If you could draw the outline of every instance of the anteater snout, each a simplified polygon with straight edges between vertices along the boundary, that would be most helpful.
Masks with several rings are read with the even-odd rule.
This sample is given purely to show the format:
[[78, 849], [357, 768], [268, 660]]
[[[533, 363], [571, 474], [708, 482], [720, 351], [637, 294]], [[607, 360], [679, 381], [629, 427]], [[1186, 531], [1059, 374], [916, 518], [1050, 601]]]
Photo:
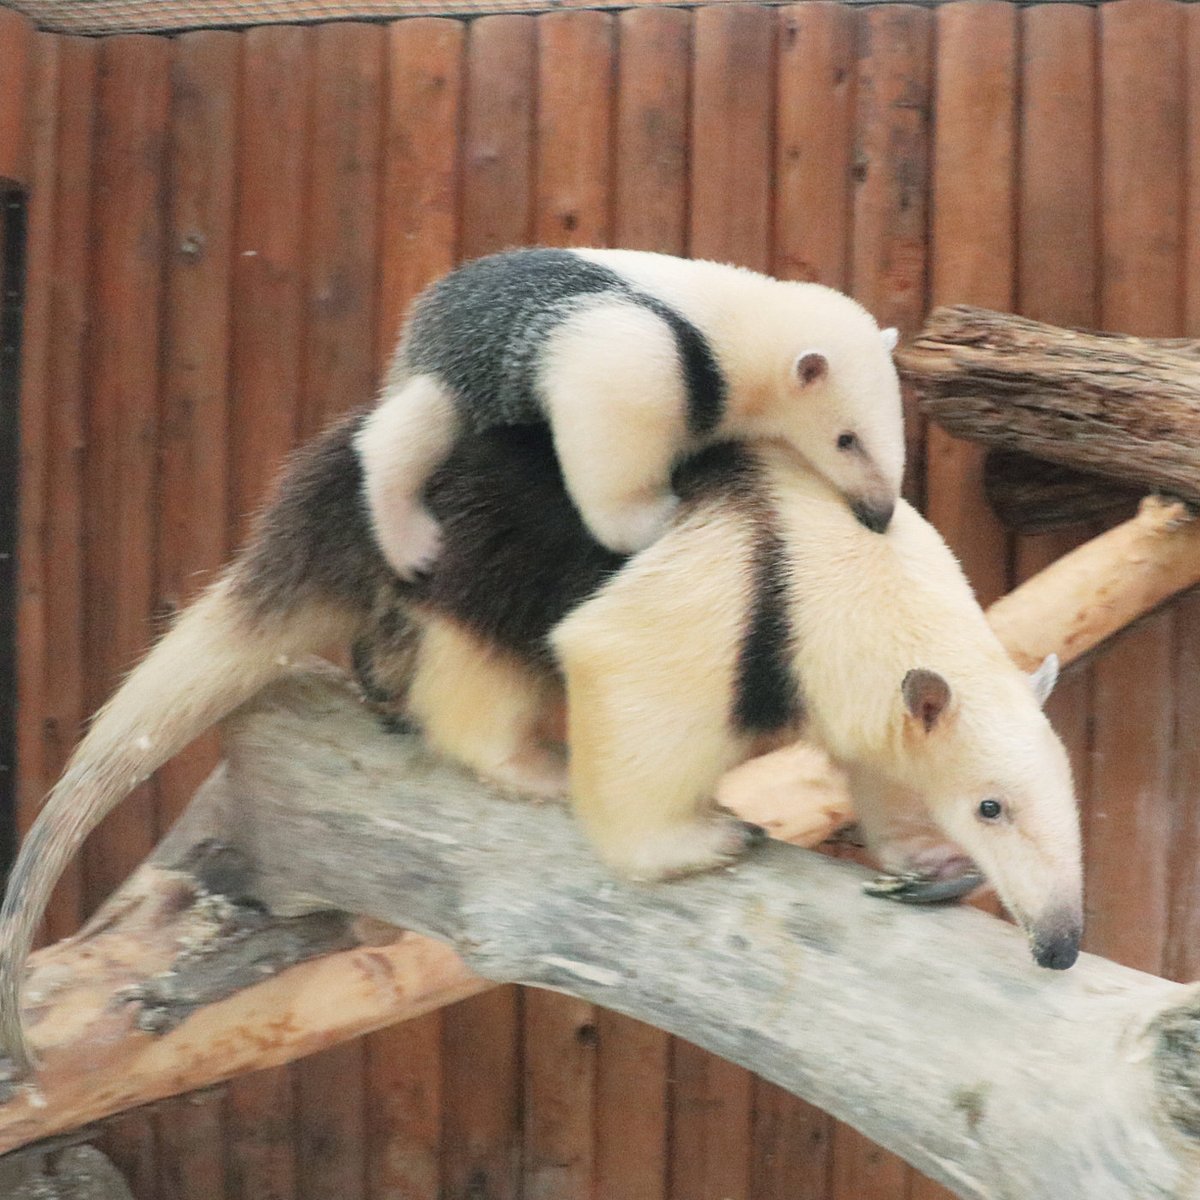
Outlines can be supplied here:
[[853, 513], [860, 523], [873, 532], [878, 533], [885, 533], [892, 518], [895, 507], [893, 502], [881, 502], [857, 501], [851, 505]]
[[1082, 931], [1081, 923], [1075, 922], [1064, 926], [1060, 924], [1044, 933], [1035, 932], [1032, 941], [1032, 951], [1038, 966], [1052, 970], [1066, 970], [1073, 966], [1078, 957]]

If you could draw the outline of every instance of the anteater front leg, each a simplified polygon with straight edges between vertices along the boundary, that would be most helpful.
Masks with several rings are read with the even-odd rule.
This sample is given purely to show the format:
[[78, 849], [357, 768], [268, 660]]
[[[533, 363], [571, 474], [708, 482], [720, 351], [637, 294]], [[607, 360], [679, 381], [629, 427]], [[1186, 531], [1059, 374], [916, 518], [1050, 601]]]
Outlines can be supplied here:
[[630, 879], [657, 880], [701, 871], [729, 863], [766, 836], [762, 830], [717, 807], [713, 798], [719, 776], [742, 757], [743, 748], [731, 735], [718, 697], [681, 695], [667, 708], [639, 690], [636, 679], [607, 669], [601, 661], [566, 661], [571, 798], [583, 827], [605, 861]]

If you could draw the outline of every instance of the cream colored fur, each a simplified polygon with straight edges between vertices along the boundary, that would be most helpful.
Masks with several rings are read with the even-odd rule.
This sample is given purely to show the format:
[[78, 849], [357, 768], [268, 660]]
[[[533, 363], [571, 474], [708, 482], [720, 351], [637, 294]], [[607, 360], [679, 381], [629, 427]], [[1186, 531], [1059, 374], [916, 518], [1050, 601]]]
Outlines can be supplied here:
[[427, 570], [440, 553], [440, 528], [421, 500], [424, 484], [450, 452], [459, 432], [457, 414], [449, 394], [433, 377], [422, 375], [392, 383], [378, 406], [369, 414], [354, 442], [363, 467], [364, 489], [374, 520], [375, 537], [385, 557], [402, 578], [410, 578]]
[[719, 512], [684, 518], [665, 538], [639, 556], [598, 597], [586, 603], [556, 629], [552, 640], [566, 679], [571, 790], [575, 810], [602, 857], [617, 869], [634, 878], [654, 879], [707, 868], [731, 860], [745, 848], [743, 824], [714, 805], [715, 783], [723, 772], [749, 755], [750, 739], [735, 735], [730, 724], [736, 650], [746, 623], [750, 531], [741, 513]]
[[551, 710], [561, 701], [561, 686], [549, 672], [538, 671], [444, 618], [426, 615], [421, 618], [419, 647], [407, 699], [407, 712], [419, 723], [426, 741], [435, 749], [454, 758], [502, 788], [539, 799], [561, 798], [567, 793], [566, 759], [548, 744], [546, 728]]

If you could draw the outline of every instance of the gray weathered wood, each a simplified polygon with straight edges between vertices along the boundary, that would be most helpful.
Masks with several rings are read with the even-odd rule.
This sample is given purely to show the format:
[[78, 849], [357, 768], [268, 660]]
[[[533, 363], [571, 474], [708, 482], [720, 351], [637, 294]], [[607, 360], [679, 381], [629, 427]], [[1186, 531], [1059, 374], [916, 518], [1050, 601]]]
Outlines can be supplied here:
[[992, 1200], [1139, 1200], [1200, 1195], [1200, 990], [1150, 977], [1089, 956], [1067, 973], [1038, 971], [1016, 929], [972, 909], [914, 910], [864, 896], [860, 868], [775, 843], [732, 870], [665, 885], [632, 885], [616, 880], [594, 859], [566, 811], [498, 797], [406, 738], [381, 732], [347, 691], [327, 679], [296, 675], [231, 721], [228, 747], [229, 834], [259, 869], [256, 888], [278, 913], [334, 907], [374, 916], [450, 941], [481, 976], [557, 989], [648, 1021], [735, 1061], [829, 1111], [965, 1197]]

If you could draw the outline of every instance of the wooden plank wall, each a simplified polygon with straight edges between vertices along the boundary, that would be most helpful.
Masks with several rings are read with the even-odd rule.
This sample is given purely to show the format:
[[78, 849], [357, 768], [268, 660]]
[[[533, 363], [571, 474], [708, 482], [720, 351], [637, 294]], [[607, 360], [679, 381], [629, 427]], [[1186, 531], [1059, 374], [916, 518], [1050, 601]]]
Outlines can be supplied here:
[[[931, 302], [967, 301], [1146, 334], [1200, 336], [1200, 6], [1157, 0], [1019, 8], [999, 0], [851, 8], [818, 0], [788, 7], [655, 8], [263, 29], [85, 40], [40, 34], [0, 87], [31, 89], [24, 166], [31, 184], [23, 409], [19, 825], [26, 826], [82, 724], [158, 627], [225, 559], [286, 450], [344, 407], [368, 399], [404, 306], [420, 286], [460, 258], [519, 243], [608, 243], [715, 257], [851, 290], [883, 320], [913, 330]], [[575, 1200], [927, 1200], [942, 1193], [847, 1128], [740, 1070], [635, 1022], [556, 995], [499, 989], [453, 1009], [116, 1125], [106, 1139], [141, 1200]], [[1144, 627], [1056, 697], [1054, 713], [1073, 751], [1085, 802], [1091, 948], [1142, 968], [1191, 979], [1199, 966], [1200, 600]], [[980, 502], [978, 453], [911, 421], [909, 491], [938, 521], [988, 599], [1061, 552], [1071, 538], [1009, 539]], [[136, 863], [213, 760], [208, 741], [161, 773], [98, 834], [57, 895], [49, 930], [60, 936]]]

